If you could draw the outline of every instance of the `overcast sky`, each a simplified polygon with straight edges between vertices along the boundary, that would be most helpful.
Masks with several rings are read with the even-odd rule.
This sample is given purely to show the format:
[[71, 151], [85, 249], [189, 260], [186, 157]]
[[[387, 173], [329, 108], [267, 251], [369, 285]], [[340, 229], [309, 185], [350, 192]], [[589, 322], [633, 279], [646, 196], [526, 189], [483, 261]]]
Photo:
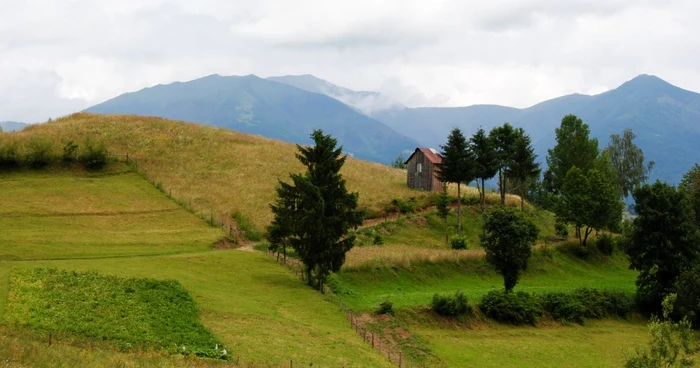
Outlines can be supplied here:
[[188, 80], [211, 74], [272, 76], [290, 74], [311, 74], [351, 89], [381, 91], [409, 106], [457, 106], [486, 103], [525, 107], [549, 98], [575, 92], [591, 94], [611, 89], [641, 73], [653, 74], [683, 88], [700, 91], [700, 0], [493, 0], [489, 1], [403, 0], [259, 0], [255, 1], [107, 0], [20, 1], [0, 0], [0, 120], [36, 122], [77, 111], [125, 92], [161, 83]]

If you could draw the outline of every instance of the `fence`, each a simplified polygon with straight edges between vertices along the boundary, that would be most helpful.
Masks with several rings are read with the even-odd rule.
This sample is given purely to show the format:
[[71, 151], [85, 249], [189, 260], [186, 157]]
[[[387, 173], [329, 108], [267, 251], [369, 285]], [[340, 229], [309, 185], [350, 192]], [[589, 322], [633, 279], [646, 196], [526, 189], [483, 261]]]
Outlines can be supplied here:
[[187, 199], [181, 196], [178, 196], [178, 192], [172, 188], [166, 188], [162, 182], [151, 176], [146, 167], [138, 163], [133, 157], [127, 154], [112, 154], [112, 156], [118, 160], [122, 160], [136, 172], [147, 180], [168, 197], [188, 211], [198, 216], [203, 220], [207, 221], [212, 227], [220, 227], [223, 232], [227, 233], [232, 240], [236, 243], [240, 243], [242, 235], [235, 223], [230, 217], [225, 214], [215, 214], [212, 208], [207, 211], [202, 208], [197, 208], [195, 202], [191, 199]]
[[[170, 188], [165, 188], [162, 183], [151, 176], [146, 168], [128, 154], [112, 154], [114, 158], [121, 159], [137, 173], [142, 176], [168, 197], [187, 210], [205, 220], [212, 226], [219, 227], [237, 243], [241, 241], [241, 234], [234, 222], [224, 216], [215, 215], [213, 210], [206, 212], [202, 209], [196, 209], [191, 199], [185, 199], [177, 196], [177, 192]], [[344, 306], [341, 298], [332, 294], [324, 293], [329, 301], [334, 302], [344, 312], [354, 331], [362, 337], [365, 343], [377, 350], [391, 362], [397, 364], [399, 368], [406, 367], [402, 350], [398, 348], [396, 343], [382, 337], [382, 335], [368, 329], [367, 324], [352, 311]], [[303, 280], [304, 278], [302, 267], [298, 261], [288, 257], [284, 264], [291, 269]], [[239, 356], [234, 361], [236, 366], [241, 367]], [[290, 368], [294, 368], [294, 362], [291, 358], [288, 364]], [[53, 335], [49, 334], [49, 346], [52, 342]], [[268, 252], [270, 256], [275, 257], [274, 253]], [[326, 286], [324, 291], [329, 291]]]

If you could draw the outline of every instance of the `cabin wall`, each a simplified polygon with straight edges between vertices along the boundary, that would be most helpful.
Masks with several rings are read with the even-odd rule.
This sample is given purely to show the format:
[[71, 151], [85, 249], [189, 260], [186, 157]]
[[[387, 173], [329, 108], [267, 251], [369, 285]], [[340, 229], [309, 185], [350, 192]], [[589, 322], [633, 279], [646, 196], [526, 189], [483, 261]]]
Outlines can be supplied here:
[[[427, 191], [437, 191], [441, 190], [441, 186], [440, 181], [435, 178], [435, 167], [425, 156], [421, 151], [417, 151], [407, 163], [407, 185], [411, 188], [419, 189]], [[418, 172], [418, 167], [419, 163], [422, 167], [421, 172]]]

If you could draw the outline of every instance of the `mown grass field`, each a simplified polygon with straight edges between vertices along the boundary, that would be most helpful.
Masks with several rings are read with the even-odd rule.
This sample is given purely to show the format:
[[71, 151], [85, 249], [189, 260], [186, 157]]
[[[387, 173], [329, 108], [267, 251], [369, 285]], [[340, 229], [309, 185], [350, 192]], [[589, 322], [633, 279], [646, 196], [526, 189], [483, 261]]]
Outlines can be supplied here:
[[573, 367], [597, 368], [602, 367], [620, 367], [624, 365], [626, 355], [634, 352], [635, 347], [646, 344], [648, 337], [648, 331], [645, 324], [640, 321], [603, 320], [601, 321], [588, 321], [585, 326], [575, 325], [566, 326], [556, 323], [534, 327], [516, 327], [491, 323], [486, 323], [468, 328], [448, 324], [410, 323], [411, 329], [422, 337], [430, 351], [440, 359], [439, 364], [445, 367], [485, 367], [489, 368], [502, 367]]
[[[375, 309], [382, 301], [391, 300], [396, 308], [402, 308], [428, 305], [434, 293], [453, 293], [461, 289], [470, 300], [476, 302], [487, 292], [504, 288], [502, 278], [488, 265], [478, 251], [448, 251], [455, 255], [454, 260], [419, 261], [389, 266], [378, 266], [366, 265], [356, 268], [345, 268], [338, 273], [335, 281], [344, 303], [353, 308], [369, 311]], [[563, 250], [551, 246], [547, 252], [535, 251], [527, 269], [515, 289], [530, 292], [567, 291], [582, 287], [616, 290], [634, 293], [636, 273], [630, 270], [624, 256], [618, 253], [610, 258], [593, 251], [588, 259], [580, 259], [570, 251], [579, 245], [573, 244], [562, 246]], [[369, 247], [370, 248], [388, 248], [387, 252], [401, 252], [401, 247], [391, 250], [391, 246]], [[465, 255], [458, 259], [460, 252]], [[352, 254], [348, 258], [352, 262]]]
[[[16, 172], [0, 176], [4, 208], [15, 207], [0, 221], [3, 237], [9, 230], [16, 233], [2, 240], [3, 250], [11, 256], [0, 259], [0, 319], [9, 310], [10, 274], [13, 269], [52, 268], [97, 272], [101, 275], [175, 280], [184, 286], [194, 299], [202, 322], [243, 366], [279, 366], [294, 361], [296, 365], [374, 367], [390, 366], [388, 361], [372, 349], [351, 329], [345, 315], [333, 304], [305, 285], [291, 272], [264, 254], [212, 249], [211, 244], [224, 235], [220, 230], [208, 226], [205, 221], [178, 207], [163, 194], [137, 175], [128, 173], [92, 176], [83, 173], [31, 172]], [[209, 366], [215, 363], [188, 360], [156, 353], [122, 354], [119, 349], [106, 343], [93, 350], [84, 345], [73, 346], [74, 339], [58, 340], [47, 350], [45, 336], [36, 341], [22, 329], [13, 328], [5, 323], [0, 328], [2, 364], [25, 366], [110, 366], [122, 364], [140, 366]], [[95, 222], [95, 218], [110, 217], [103, 214], [128, 211], [131, 206], [156, 216], [147, 224], [137, 224], [139, 216], [123, 215], [130, 220], [120, 224], [116, 222]], [[12, 227], [5, 220], [14, 216], [29, 220], [71, 217], [71, 222], [49, 223], [40, 232], [21, 222]], [[39, 188], [46, 188], [56, 206], [42, 206], [48, 196]], [[60, 236], [62, 241], [45, 248], [43, 243]], [[22, 202], [22, 207], [33, 211], [21, 213], [13, 197]], [[169, 221], [178, 224], [170, 229]], [[73, 226], [65, 232], [63, 226]], [[23, 322], [13, 317], [13, 323]]]
[[0, 260], [19, 260], [61, 258], [107, 257], [199, 251], [208, 249], [224, 236], [220, 230], [207, 226], [205, 221], [184, 210], [135, 173], [125, 171], [126, 165], [117, 165], [111, 171], [97, 175], [83, 171], [19, 171], [1, 174], [0, 185]]
[[[149, 117], [133, 116], [108, 116], [78, 113], [45, 124], [33, 125], [20, 132], [5, 135], [4, 139], [25, 142], [32, 137], [44, 138], [54, 142], [56, 154], [60, 153], [62, 147], [70, 140], [81, 144], [88, 135], [105, 142], [112, 153], [127, 154], [138, 162], [148, 173], [149, 177], [173, 192], [173, 196], [184, 201], [192, 201], [193, 206], [202, 211], [226, 218], [235, 213], [242, 214], [257, 231], [262, 231], [272, 218], [269, 205], [274, 199], [278, 179], [287, 180], [290, 172], [301, 172], [304, 168], [295, 157], [296, 145], [258, 136], [244, 134], [226, 129]], [[360, 192], [360, 205], [374, 215], [380, 214], [392, 199], [416, 197], [423, 203], [429, 194], [407, 188], [405, 171], [374, 163], [349, 158], [342, 172], [347, 182], [349, 190]]]

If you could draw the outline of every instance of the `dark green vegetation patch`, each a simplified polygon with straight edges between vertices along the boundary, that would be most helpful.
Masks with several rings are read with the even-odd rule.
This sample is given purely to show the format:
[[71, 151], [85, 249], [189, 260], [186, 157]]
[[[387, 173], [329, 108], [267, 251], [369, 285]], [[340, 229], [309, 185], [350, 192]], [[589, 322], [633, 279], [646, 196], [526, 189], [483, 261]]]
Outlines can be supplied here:
[[159, 349], [205, 357], [226, 359], [227, 355], [221, 344], [210, 331], [201, 324], [195, 302], [184, 288], [176, 281], [170, 280], [162, 281], [151, 279], [125, 278], [101, 275], [95, 272], [80, 272], [37, 268], [33, 269], [14, 269], [11, 274], [11, 284], [5, 318], [6, 323], [24, 326], [39, 333], [50, 332], [59, 338], [65, 335], [75, 339], [95, 340], [100, 344], [113, 345], [122, 350], [141, 349], [147, 350]]

